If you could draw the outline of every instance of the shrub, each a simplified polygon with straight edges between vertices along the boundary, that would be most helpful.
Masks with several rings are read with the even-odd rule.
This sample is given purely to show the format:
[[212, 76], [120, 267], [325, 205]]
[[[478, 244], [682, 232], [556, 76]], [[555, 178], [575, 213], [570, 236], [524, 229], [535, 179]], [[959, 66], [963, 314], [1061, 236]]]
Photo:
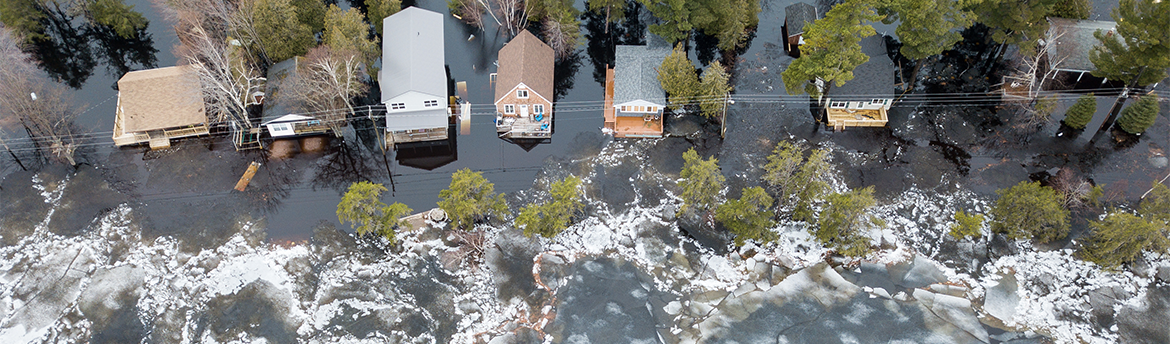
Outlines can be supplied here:
[[976, 239], [982, 236], [981, 230], [984, 220], [984, 216], [981, 214], [968, 214], [962, 211], [957, 211], [954, 215], [954, 220], [955, 222], [950, 228], [949, 234], [957, 240], [962, 240], [968, 238]]
[[501, 215], [507, 212], [507, 205], [502, 195], [494, 193], [494, 185], [483, 177], [481, 172], [473, 172], [469, 169], [465, 168], [455, 172], [452, 176], [452, 180], [448, 189], [440, 190], [438, 206], [446, 212], [454, 228], [464, 228], [470, 230], [472, 225], [490, 215]]
[[336, 211], [339, 222], [350, 222], [352, 227], [360, 235], [374, 234], [386, 238], [392, 245], [396, 243], [395, 229], [401, 227], [410, 230], [410, 225], [399, 219], [410, 214], [413, 210], [401, 203], [395, 203], [388, 206], [380, 200], [380, 194], [387, 190], [383, 185], [366, 181], [351, 184], [338, 205]]
[[725, 178], [720, 172], [717, 164], [718, 160], [712, 157], [705, 160], [700, 158], [692, 147], [683, 154], [684, 166], [680, 174], [682, 179], [677, 184], [683, 189], [680, 196], [684, 202], [681, 211], [693, 208], [704, 211], [712, 210], [718, 203], [718, 199], [724, 186]]
[[1067, 234], [1069, 227], [1068, 220], [1069, 212], [1061, 206], [1061, 196], [1051, 188], [1042, 186], [1037, 182], [1023, 181], [1008, 189], [996, 191], [1000, 196], [990, 211], [994, 219], [991, 223], [992, 232], [1007, 234], [1010, 239], [1033, 238], [1042, 243], [1063, 238]]
[[857, 189], [844, 193], [835, 193], [826, 197], [826, 205], [819, 217], [813, 233], [821, 242], [845, 256], [860, 257], [868, 253], [870, 249], [870, 240], [863, 231], [883, 226], [885, 222], [870, 214], [869, 209], [875, 205], [872, 186], [861, 189]]
[[1075, 129], [1084, 129], [1087, 124], [1091, 121], [1096, 111], [1097, 103], [1093, 93], [1089, 93], [1080, 97], [1074, 105], [1068, 109], [1064, 121], [1065, 125]]
[[551, 191], [553, 201], [538, 205], [530, 202], [515, 219], [516, 226], [523, 229], [525, 236], [531, 237], [534, 233], [548, 238], [552, 238], [568, 227], [573, 216], [583, 208], [581, 200], [580, 179], [574, 176], [569, 176], [563, 180], [552, 184]]
[[773, 200], [762, 187], [745, 188], [740, 199], [729, 200], [718, 207], [716, 213], [716, 219], [731, 231], [736, 236], [734, 240], [737, 246], [742, 246], [748, 240], [755, 240], [764, 243], [775, 240], [776, 234], [770, 230], [775, 224], [772, 220], [772, 215], [768, 210], [773, 205]]
[[1154, 124], [1159, 110], [1156, 96], [1144, 96], [1134, 104], [1122, 110], [1119, 118], [1117, 119], [1116, 124], [1124, 131], [1131, 134], [1141, 134]]

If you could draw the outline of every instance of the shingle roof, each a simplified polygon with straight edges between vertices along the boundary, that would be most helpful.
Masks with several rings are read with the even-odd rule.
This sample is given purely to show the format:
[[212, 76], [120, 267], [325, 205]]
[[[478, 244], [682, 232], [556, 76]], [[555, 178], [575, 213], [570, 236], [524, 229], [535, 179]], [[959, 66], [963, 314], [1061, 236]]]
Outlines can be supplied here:
[[117, 82], [119, 93], [119, 105], [122, 112], [121, 125], [123, 132], [139, 132], [207, 123], [198, 76], [190, 66], [176, 66], [170, 67], [133, 71], [126, 74]]
[[291, 87], [292, 77], [296, 75], [299, 62], [305, 58], [299, 56], [279, 62], [268, 68], [267, 79], [264, 90], [266, 94], [263, 105], [262, 116], [261, 122], [268, 122], [293, 112], [297, 106], [298, 101], [291, 95], [285, 95], [282, 91], [282, 87]]
[[1115, 34], [1116, 23], [1111, 21], [1081, 20], [1075, 20], [1059, 18], [1049, 18], [1050, 26], [1047, 35], [1049, 41], [1045, 48], [1049, 61], [1058, 61], [1063, 58], [1059, 65], [1053, 67], [1063, 70], [1078, 71], [1091, 71], [1096, 69], [1089, 59], [1089, 53], [1093, 47], [1101, 44], [1094, 36], [1094, 32], [1101, 30], [1107, 34]]
[[443, 19], [441, 14], [411, 6], [383, 20], [383, 55], [380, 85], [382, 101], [385, 102], [401, 94], [412, 91], [443, 97], [447, 94], [446, 82]]
[[805, 25], [813, 22], [818, 19], [818, 14], [815, 7], [806, 3], [801, 2], [790, 5], [785, 8], [785, 23], [787, 26], [789, 36], [794, 36], [803, 33]]
[[665, 105], [665, 92], [657, 78], [659, 67], [664, 59], [671, 53], [671, 49], [666, 47], [654, 48], [643, 46], [617, 45], [616, 49], [615, 58], [614, 104], [619, 104], [635, 100], [642, 100]]
[[853, 71], [855, 77], [840, 87], [832, 86], [826, 94], [843, 100], [856, 99], [868, 99], [877, 96], [892, 98], [894, 91], [894, 80], [895, 72], [893, 62], [889, 59], [884, 39], [882, 35], [872, 35], [861, 40], [862, 52], [870, 57], [869, 61], [859, 66]]
[[498, 56], [499, 64], [495, 94], [496, 101], [502, 98], [514, 87], [519, 83], [523, 83], [531, 90], [548, 100], [552, 101], [554, 85], [554, 53], [552, 49], [527, 30], [524, 30], [500, 50]]

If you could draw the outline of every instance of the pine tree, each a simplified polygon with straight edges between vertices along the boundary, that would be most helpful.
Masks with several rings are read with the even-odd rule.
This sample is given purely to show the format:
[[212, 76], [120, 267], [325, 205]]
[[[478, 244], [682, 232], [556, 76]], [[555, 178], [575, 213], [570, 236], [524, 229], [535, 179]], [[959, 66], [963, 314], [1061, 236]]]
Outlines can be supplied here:
[[530, 203], [522, 209], [515, 221], [516, 227], [521, 228], [526, 236], [531, 237], [534, 233], [547, 238], [553, 238], [562, 231], [567, 228], [573, 216], [583, 208], [581, 200], [580, 179], [574, 176], [570, 176], [563, 180], [552, 184], [551, 191], [553, 202], [541, 204]]
[[327, 7], [323, 0], [291, 0], [291, 4], [296, 8], [297, 17], [300, 22], [308, 26], [312, 32], [320, 32], [324, 30]]
[[1170, 67], [1170, 24], [1170, 1], [1140, 0], [1121, 0], [1118, 6], [1113, 9], [1112, 16], [1117, 25], [1115, 34], [1107, 34], [1101, 31], [1096, 31], [1095, 36], [1103, 44], [1094, 47], [1090, 54], [1090, 59], [1097, 69], [1091, 73], [1095, 76], [1129, 83], [1141, 74], [1136, 83], [1140, 87], [1149, 85], [1167, 78], [1166, 69]]
[[1139, 205], [1138, 212], [1142, 217], [1163, 226], [1170, 226], [1170, 189], [1164, 184], [1160, 182], [1155, 182], [1152, 189]]
[[981, 214], [969, 214], [962, 211], [957, 211], [954, 215], [954, 219], [955, 223], [951, 226], [948, 234], [957, 240], [961, 240], [969, 238], [976, 239], [982, 237], [981, 229], [984, 222], [984, 216]]
[[831, 166], [828, 161], [828, 151], [821, 149], [813, 150], [805, 160], [806, 147], [802, 145], [794, 145], [786, 141], [781, 141], [767, 158], [763, 180], [776, 191], [779, 206], [792, 208], [792, 218], [801, 221], [813, 221], [815, 213], [812, 208], [813, 202], [820, 201], [829, 191], [828, 177], [831, 170]]
[[718, 160], [712, 157], [706, 160], [701, 159], [695, 150], [691, 148], [683, 154], [684, 166], [680, 174], [681, 179], [678, 184], [682, 189], [680, 196], [684, 202], [680, 212], [693, 208], [702, 211], [712, 210], [718, 203], [718, 199], [724, 187], [725, 177], [721, 174], [717, 164]]
[[819, 217], [812, 234], [821, 242], [845, 256], [858, 257], [866, 255], [870, 250], [870, 239], [866, 236], [864, 231], [884, 226], [884, 221], [870, 214], [870, 208], [876, 204], [873, 195], [873, 186], [852, 190], [846, 193], [836, 193], [829, 195], [826, 199], [826, 204]]
[[849, 0], [835, 6], [822, 18], [806, 26], [803, 36], [805, 44], [801, 46], [801, 56], [791, 63], [782, 75], [787, 93], [794, 95], [804, 93], [815, 96], [821, 93], [811, 81], [818, 78], [829, 84], [840, 86], [854, 78], [853, 71], [856, 67], [868, 61], [869, 57], [861, 51], [860, 39], [876, 34], [874, 28], [868, 24], [881, 18], [866, 0]]
[[757, 26], [760, 9], [759, 0], [689, 0], [688, 5], [689, 9], [689, 22], [697, 29], [705, 34], [718, 38], [717, 48], [726, 51], [733, 50], [743, 46], [746, 42], [750, 29]]
[[382, 27], [384, 19], [396, 13], [401, 10], [401, 0], [364, 0], [368, 10], [367, 16], [370, 22], [374, 25], [376, 34], [380, 37], [384, 34]]
[[993, 218], [991, 225], [991, 231], [998, 233], [1005, 233], [1010, 239], [1033, 238], [1042, 243], [1060, 239], [1067, 235], [1069, 228], [1068, 220], [1069, 212], [1061, 206], [1061, 197], [1053, 188], [1041, 186], [1039, 182], [1031, 182], [1023, 181], [1008, 189], [996, 191], [1000, 196], [990, 211]]
[[381, 53], [377, 38], [369, 39], [369, 24], [365, 21], [363, 16], [357, 8], [351, 8], [344, 11], [335, 5], [330, 5], [324, 16], [325, 30], [323, 37], [323, 43], [335, 51], [350, 51], [360, 53], [362, 61], [367, 68], [372, 66], [374, 61], [379, 58]]
[[615, 23], [621, 20], [625, 17], [625, 13], [627, 2], [626, 0], [587, 0], [586, 5], [589, 10], [599, 14], [605, 14], [607, 23]]
[[961, 31], [973, 24], [975, 14], [965, 8], [967, 1], [957, 0], [890, 0], [882, 6], [882, 12], [890, 14], [883, 22], [889, 23], [901, 21], [895, 31], [903, 44], [900, 51], [907, 58], [916, 60], [939, 54], [951, 48], [957, 42], [962, 40]]
[[473, 225], [489, 216], [500, 216], [507, 213], [508, 209], [503, 195], [494, 192], [494, 185], [482, 176], [482, 172], [473, 172], [469, 169], [465, 168], [455, 172], [452, 176], [452, 180], [448, 188], [440, 191], [438, 206], [443, 209], [451, 220], [452, 228], [463, 228], [470, 231]]
[[698, 94], [699, 83], [694, 66], [687, 57], [687, 53], [681, 43], [674, 48], [672, 52], [662, 63], [658, 71], [658, 79], [662, 87], [667, 92], [669, 107], [672, 109], [678, 109], [690, 103]]
[[673, 43], [681, 41], [688, 38], [694, 27], [690, 22], [690, 14], [688, 0], [639, 0], [654, 17], [658, 19], [658, 23], [650, 25], [649, 30], [650, 32], [663, 38], [667, 41]]
[[305, 54], [310, 46], [314, 43], [314, 39], [311, 27], [298, 21], [296, 9], [288, 0], [246, 0], [245, 3], [252, 5], [253, 23], [256, 34], [264, 51], [271, 62], [279, 62], [297, 56]]
[[726, 99], [732, 87], [728, 84], [729, 76], [720, 62], [715, 61], [704, 70], [699, 87], [702, 93], [699, 97], [699, 103], [702, 115], [707, 118], [712, 118], [717, 117], [722, 114], [727, 104]]
[[95, 23], [111, 27], [119, 37], [126, 39], [131, 39], [137, 36], [138, 31], [146, 28], [148, 21], [142, 14], [134, 10], [134, 6], [125, 4], [122, 0], [97, 0], [92, 2], [88, 5], [88, 9]]
[[1081, 20], [1088, 19], [1092, 8], [1091, 3], [1087, 0], [1060, 0], [1055, 5], [1053, 9], [1052, 16], [1055, 17]]
[[1046, 18], [1051, 14], [1056, 3], [1062, 0], [986, 0], [976, 4], [976, 12], [981, 23], [991, 28], [993, 41], [1003, 44], [1010, 44], [1018, 46], [1021, 51], [1028, 55], [1035, 55], [1038, 41], [1046, 35], [1049, 25]]
[[365, 181], [352, 183], [339, 203], [336, 211], [339, 222], [350, 222], [357, 234], [362, 236], [371, 234], [381, 236], [387, 239], [392, 245], [396, 243], [395, 229], [400, 228], [410, 230], [410, 225], [399, 219], [410, 214], [413, 210], [401, 203], [395, 203], [388, 206], [380, 200], [381, 193], [387, 190], [383, 185]]
[[1144, 249], [1161, 254], [1170, 252], [1170, 230], [1163, 224], [1155, 223], [1127, 212], [1115, 211], [1106, 216], [1103, 220], [1090, 222], [1093, 233], [1080, 248], [1078, 254], [1081, 258], [1095, 263], [1107, 269], [1115, 269], [1122, 264], [1139, 260]]
[[774, 241], [777, 235], [770, 230], [775, 224], [772, 219], [772, 215], [768, 210], [773, 205], [773, 200], [762, 187], [752, 187], [743, 189], [741, 198], [729, 200], [719, 205], [716, 211], [716, 219], [726, 227], [735, 235], [734, 242], [740, 247], [748, 240], [753, 240], [763, 243]]
[[1064, 120], [1064, 124], [1075, 129], [1084, 129], [1087, 124], [1091, 121], [1097, 109], [1097, 103], [1093, 93], [1089, 93], [1080, 97], [1074, 105], [1066, 112], [1066, 116]]
[[1153, 95], [1147, 95], [1138, 100], [1136, 103], [1122, 110], [1120, 116], [1116, 121], [1116, 125], [1126, 132], [1132, 134], [1139, 134], [1144, 132], [1153, 125], [1159, 112], [1158, 98]]

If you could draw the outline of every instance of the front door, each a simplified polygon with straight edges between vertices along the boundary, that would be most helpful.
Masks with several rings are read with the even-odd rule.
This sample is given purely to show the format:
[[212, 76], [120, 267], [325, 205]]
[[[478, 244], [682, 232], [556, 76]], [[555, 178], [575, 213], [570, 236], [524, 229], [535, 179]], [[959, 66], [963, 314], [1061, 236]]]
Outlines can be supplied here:
[[528, 116], [528, 105], [520, 105], [520, 116], [523, 118], [527, 118]]

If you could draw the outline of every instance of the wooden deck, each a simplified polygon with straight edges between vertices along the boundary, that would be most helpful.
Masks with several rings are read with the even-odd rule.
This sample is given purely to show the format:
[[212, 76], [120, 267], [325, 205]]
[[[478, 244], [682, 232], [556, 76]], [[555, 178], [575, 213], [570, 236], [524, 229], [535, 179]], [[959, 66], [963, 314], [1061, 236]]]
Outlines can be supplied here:
[[843, 130], [847, 127], [883, 127], [887, 125], [888, 119], [886, 110], [855, 110], [827, 109], [827, 126], [839, 131]]
[[615, 110], [613, 106], [614, 86], [614, 68], [606, 68], [606, 75], [604, 99], [604, 128], [611, 130], [616, 130], [616, 123]]
[[604, 111], [605, 121], [605, 128], [613, 131], [614, 138], [659, 138], [663, 136], [663, 120], [661, 115], [655, 120], [646, 121], [644, 117], [638, 116], [618, 116], [613, 105], [614, 91], [614, 69], [611, 68], [606, 70], [605, 107]]

